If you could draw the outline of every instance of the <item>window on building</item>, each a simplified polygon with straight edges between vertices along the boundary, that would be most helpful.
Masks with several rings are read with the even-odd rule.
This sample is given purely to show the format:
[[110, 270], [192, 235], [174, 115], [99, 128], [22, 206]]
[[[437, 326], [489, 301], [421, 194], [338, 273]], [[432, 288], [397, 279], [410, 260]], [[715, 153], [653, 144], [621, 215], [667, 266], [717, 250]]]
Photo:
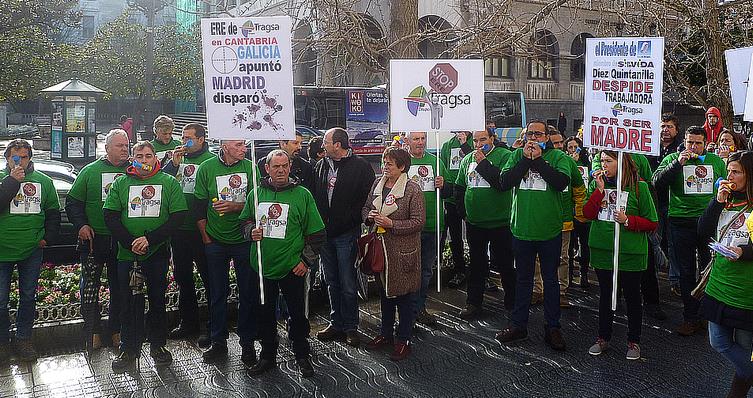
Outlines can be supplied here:
[[485, 59], [485, 77], [512, 78], [512, 57], [493, 57]]
[[95, 27], [95, 17], [91, 15], [83, 15], [81, 21], [81, 36], [84, 38], [92, 38], [96, 32]]
[[558, 80], [557, 72], [559, 55], [559, 46], [556, 38], [553, 33], [547, 30], [539, 30], [533, 35], [532, 40], [533, 55], [529, 62], [529, 78], [533, 79], [552, 80]]
[[570, 80], [576, 82], [583, 82], [585, 77], [585, 46], [587, 37], [592, 39], [593, 35], [586, 33], [581, 33], [575, 37], [571, 45], [571, 50], [570, 52], [573, 57], [571, 61]]

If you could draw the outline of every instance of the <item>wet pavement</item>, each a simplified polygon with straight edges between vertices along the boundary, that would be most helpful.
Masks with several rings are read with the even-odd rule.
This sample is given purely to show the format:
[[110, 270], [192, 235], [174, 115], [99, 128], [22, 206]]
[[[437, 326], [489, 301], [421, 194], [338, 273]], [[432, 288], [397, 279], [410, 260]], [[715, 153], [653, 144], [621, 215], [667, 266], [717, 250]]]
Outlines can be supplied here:
[[[316, 376], [311, 379], [301, 379], [286, 339], [282, 338], [277, 369], [258, 377], [249, 377], [241, 360], [237, 337], [232, 333], [228, 360], [210, 365], [202, 363], [201, 352], [192, 341], [170, 341], [168, 346], [175, 358], [171, 366], [156, 368], [148, 353], [148, 346], [143, 350], [139, 366], [121, 374], [114, 374], [109, 363], [116, 353], [107, 347], [88, 355], [63, 341], [34, 364], [14, 364], [0, 366], [0, 396], [37, 397], [195, 397], [304, 397], [315, 396], [338, 397], [514, 397], [531, 396], [554, 397], [724, 397], [733, 369], [708, 346], [706, 333], [684, 338], [672, 333], [681, 316], [681, 302], [673, 297], [665, 307], [671, 318], [661, 322], [644, 318], [642, 341], [643, 360], [631, 361], [625, 359], [626, 320], [623, 312], [617, 315], [611, 350], [596, 358], [586, 352], [594, 340], [597, 327], [597, 295], [584, 293], [576, 288], [571, 294], [572, 308], [562, 310], [562, 325], [568, 345], [567, 352], [554, 352], [543, 344], [543, 306], [533, 307], [528, 340], [503, 348], [494, 339], [495, 332], [507, 323], [508, 315], [500, 301], [501, 293], [487, 294], [485, 304], [486, 314], [479, 320], [466, 322], [455, 315], [465, 300], [464, 290], [445, 290], [440, 294], [433, 292], [429, 300], [429, 311], [437, 315], [439, 325], [435, 329], [420, 328], [415, 337], [411, 358], [399, 363], [389, 361], [388, 352], [370, 352], [362, 348], [352, 348], [341, 343], [322, 343], [311, 337]], [[378, 299], [361, 304], [361, 329], [365, 340], [376, 335], [379, 318]], [[318, 306], [312, 317], [312, 334], [326, 326], [326, 306]]]

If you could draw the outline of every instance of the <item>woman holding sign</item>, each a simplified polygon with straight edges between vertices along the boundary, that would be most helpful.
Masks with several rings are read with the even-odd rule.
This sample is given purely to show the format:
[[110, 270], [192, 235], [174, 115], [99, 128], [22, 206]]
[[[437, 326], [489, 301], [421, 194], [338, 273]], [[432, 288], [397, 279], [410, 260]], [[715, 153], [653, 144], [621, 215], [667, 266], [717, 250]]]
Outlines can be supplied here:
[[625, 297], [628, 320], [628, 346], [626, 358], [630, 360], [640, 359], [640, 337], [642, 317], [641, 280], [643, 271], [647, 269], [648, 255], [648, 233], [656, 229], [658, 218], [647, 182], [639, 180], [637, 167], [629, 154], [623, 154], [622, 181], [622, 191], [618, 201], [615, 187], [617, 179], [618, 153], [611, 151], [601, 151], [601, 169], [594, 173], [594, 180], [590, 183], [589, 198], [583, 210], [584, 216], [592, 220], [591, 224], [589, 244], [591, 253], [591, 264], [597, 274], [600, 290], [599, 319], [599, 329], [597, 341], [589, 350], [589, 354], [598, 355], [607, 349], [612, 333], [612, 324], [614, 313], [611, 308], [614, 247], [614, 229], [616, 224], [620, 224], [619, 279]]
[[749, 217], [753, 203], [753, 152], [745, 151], [730, 154], [727, 166], [727, 180], [720, 180], [716, 199], [711, 201], [699, 220], [698, 233], [707, 242], [712, 236], [717, 240], [712, 268], [700, 305], [700, 315], [708, 321], [709, 340], [712, 347], [730, 361], [735, 368], [735, 372], [728, 397], [745, 397], [753, 384], [753, 362], [751, 362], [751, 345], [753, 338], [753, 248], [750, 239], [750, 233], [745, 221]]

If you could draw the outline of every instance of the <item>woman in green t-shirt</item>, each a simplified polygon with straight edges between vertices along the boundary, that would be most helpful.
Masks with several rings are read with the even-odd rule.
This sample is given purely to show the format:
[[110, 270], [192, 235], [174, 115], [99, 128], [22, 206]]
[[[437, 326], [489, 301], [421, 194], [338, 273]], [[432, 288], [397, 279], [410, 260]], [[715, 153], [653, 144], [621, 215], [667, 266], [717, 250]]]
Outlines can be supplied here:
[[601, 151], [601, 169], [594, 173], [594, 181], [591, 181], [589, 198], [583, 209], [584, 216], [591, 220], [589, 244], [591, 252], [591, 263], [597, 274], [600, 290], [599, 319], [599, 331], [597, 341], [589, 350], [589, 354], [598, 355], [608, 348], [608, 343], [612, 334], [612, 326], [614, 313], [611, 308], [611, 298], [613, 274], [614, 230], [616, 224], [620, 224], [619, 273], [618, 278], [626, 303], [628, 322], [628, 346], [626, 358], [631, 360], [640, 359], [640, 337], [642, 318], [641, 277], [647, 266], [648, 256], [648, 233], [656, 228], [658, 220], [654, 205], [647, 183], [639, 179], [637, 167], [628, 153], [623, 155], [622, 180], [622, 190], [618, 201], [616, 186], [618, 162], [618, 153], [611, 151]]
[[710, 345], [733, 364], [735, 372], [728, 397], [745, 397], [753, 384], [753, 363], [751, 359], [753, 336], [753, 257], [753, 246], [750, 239], [751, 209], [753, 205], [753, 152], [743, 151], [729, 154], [727, 166], [727, 180], [720, 180], [716, 198], [709, 203], [698, 223], [698, 237], [708, 241], [713, 237], [733, 253], [728, 256], [718, 253], [714, 255], [712, 270], [700, 304], [700, 315], [709, 321], [708, 325]]

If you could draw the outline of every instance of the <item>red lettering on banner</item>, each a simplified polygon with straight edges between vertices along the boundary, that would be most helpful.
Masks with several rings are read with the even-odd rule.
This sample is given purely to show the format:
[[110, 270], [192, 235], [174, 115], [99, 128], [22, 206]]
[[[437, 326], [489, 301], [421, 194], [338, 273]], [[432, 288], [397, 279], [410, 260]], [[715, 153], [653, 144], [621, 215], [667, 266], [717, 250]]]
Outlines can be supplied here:
[[651, 140], [652, 130], [648, 129], [649, 130], [642, 130], [641, 133], [642, 137], [641, 138], [641, 150], [645, 152], [649, 152], [651, 151], [651, 147], [647, 144], [651, 142]]
[[594, 146], [613, 148], [619, 150], [630, 150], [646, 152], [651, 152], [650, 144], [652, 131], [649, 129], [640, 129], [617, 127], [616, 129], [610, 125], [606, 127], [602, 125], [591, 125], [591, 145]]

